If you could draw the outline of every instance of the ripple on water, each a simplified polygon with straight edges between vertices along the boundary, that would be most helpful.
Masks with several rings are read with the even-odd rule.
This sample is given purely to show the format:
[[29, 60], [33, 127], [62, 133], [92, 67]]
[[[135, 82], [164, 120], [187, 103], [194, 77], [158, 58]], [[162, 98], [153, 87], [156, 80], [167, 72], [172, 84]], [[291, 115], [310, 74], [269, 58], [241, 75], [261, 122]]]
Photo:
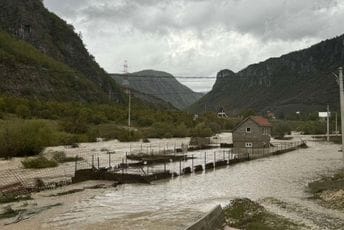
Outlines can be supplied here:
[[[327, 211], [306, 199], [308, 195], [305, 191], [305, 187], [309, 181], [316, 179], [320, 175], [331, 173], [343, 166], [342, 153], [338, 153], [338, 145], [332, 145], [309, 142], [310, 148], [302, 149], [282, 155], [243, 163], [206, 173], [176, 178], [172, 180], [155, 182], [151, 185], [121, 185], [117, 190], [109, 189], [100, 195], [77, 203], [68, 211], [49, 220], [48, 224], [53, 226], [86, 227], [96, 229], [106, 228], [116, 226], [116, 229], [182, 229], [202, 214], [208, 211], [219, 203], [225, 205], [232, 199], [236, 197], [247, 197], [255, 200], [259, 200], [266, 206], [288, 217], [294, 217], [304, 221], [303, 223], [316, 229], [336, 227], [343, 223], [344, 217], [335, 212]], [[269, 196], [280, 201], [283, 205], [264, 199]], [[333, 221], [340, 224], [332, 224]]]

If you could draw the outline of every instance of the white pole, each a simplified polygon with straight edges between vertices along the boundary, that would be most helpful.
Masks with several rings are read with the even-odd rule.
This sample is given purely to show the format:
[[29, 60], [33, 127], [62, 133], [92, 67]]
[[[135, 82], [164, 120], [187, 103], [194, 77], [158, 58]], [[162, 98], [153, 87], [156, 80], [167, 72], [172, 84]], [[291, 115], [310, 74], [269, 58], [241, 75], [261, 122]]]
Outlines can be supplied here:
[[344, 159], [344, 137], [343, 133], [344, 129], [344, 102], [343, 85], [343, 68], [341, 67], [339, 67], [339, 79], [340, 97], [340, 102], [341, 120], [341, 125], [342, 147], [343, 161]]
[[128, 126], [130, 132], [131, 122], [131, 92], [129, 88], [128, 91], [129, 98], [128, 113]]
[[329, 105], [327, 105], [327, 140], [329, 143], [330, 139], [330, 132], [329, 119], [330, 119], [329, 116], [330, 118]]

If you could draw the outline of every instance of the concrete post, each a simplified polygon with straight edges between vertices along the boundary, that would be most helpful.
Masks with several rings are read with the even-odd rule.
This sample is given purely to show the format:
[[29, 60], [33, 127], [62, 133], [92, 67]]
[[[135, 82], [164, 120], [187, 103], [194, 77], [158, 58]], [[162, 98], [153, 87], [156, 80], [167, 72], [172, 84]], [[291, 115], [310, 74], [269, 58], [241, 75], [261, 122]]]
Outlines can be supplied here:
[[194, 155], [192, 153], [192, 162], [191, 173], [193, 171], [194, 165]]
[[331, 141], [330, 140], [330, 116], [329, 105], [327, 105], [327, 142]]
[[344, 126], [344, 103], [343, 80], [343, 67], [339, 67], [339, 78], [340, 98], [340, 102], [341, 120], [341, 125], [342, 147], [343, 161], [344, 159]]

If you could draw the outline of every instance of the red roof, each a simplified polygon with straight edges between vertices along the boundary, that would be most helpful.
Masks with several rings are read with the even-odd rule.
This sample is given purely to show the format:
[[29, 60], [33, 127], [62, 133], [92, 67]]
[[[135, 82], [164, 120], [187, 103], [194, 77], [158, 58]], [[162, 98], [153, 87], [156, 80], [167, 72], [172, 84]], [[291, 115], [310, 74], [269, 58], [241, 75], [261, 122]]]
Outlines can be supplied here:
[[260, 116], [250, 116], [250, 120], [251, 119], [260, 126], [266, 127], [270, 127], [272, 126], [270, 122], [269, 123], [268, 119], [265, 118]]
[[259, 116], [250, 116], [248, 117], [242, 121], [235, 127], [234, 128], [232, 131], [236, 130], [238, 128], [244, 123], [248, 120], [250, 119], [255, 122], [258, 126], [265, 127], [272, 127], [271, 123], [266, 118]]

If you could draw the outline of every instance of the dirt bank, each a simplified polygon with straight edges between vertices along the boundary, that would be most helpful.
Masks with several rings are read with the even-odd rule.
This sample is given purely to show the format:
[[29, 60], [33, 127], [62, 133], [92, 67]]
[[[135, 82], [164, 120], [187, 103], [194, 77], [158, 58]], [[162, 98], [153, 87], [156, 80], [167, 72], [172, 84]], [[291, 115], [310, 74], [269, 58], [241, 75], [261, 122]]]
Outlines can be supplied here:
[[323, 206], [328, 208], [335, 209], [344, 210], [344, 168], [335, 173], [334, 175], [330, 176], [324, 176], [320, 179], [312, 182], [308, 184], [309, 191], [318, 202]]
[[268, 211], [262, 206], [256, 202], [246, 198], [241, 198], [232, 200], [230, 204], [224, 208], [224, 212], [227, 224], [231, 227], [250, 230], [261, 229], [271, 230], [276, 229], [304, 229], [305, 226], [295, 223], [291, 220], [279, 215], [272, 213]]

